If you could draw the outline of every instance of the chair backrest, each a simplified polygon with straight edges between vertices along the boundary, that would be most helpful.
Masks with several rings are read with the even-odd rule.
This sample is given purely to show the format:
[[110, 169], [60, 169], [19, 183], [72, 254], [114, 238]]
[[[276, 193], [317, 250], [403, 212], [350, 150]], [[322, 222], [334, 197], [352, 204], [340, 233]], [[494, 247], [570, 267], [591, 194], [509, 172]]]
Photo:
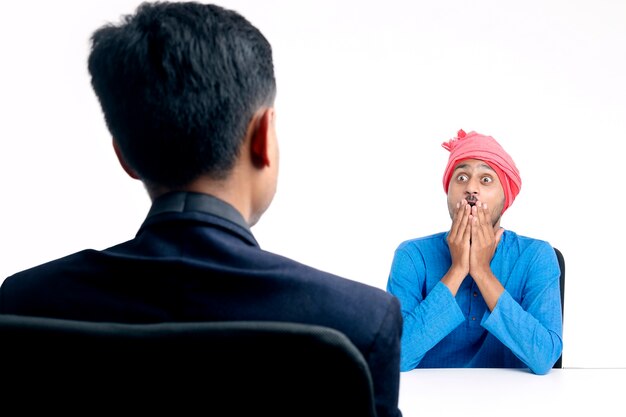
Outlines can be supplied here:
[[372, 382], [368, 366], [360, 352], [344, 334], [326, 327], [293, 323], [269, 322], [200, 322], [141, 324], [102, 323], [7, 315], [0, 315], [0, 353], [3, 363], [0, 374], [5, 382], [2, 392], [3, 401], [25, 395], [26, 400], [19, 403], [21, 415], [33, 410], [59, 411], [67, 413], [93, 414], [104, 411], [114, 411], [118, 414], [133, 412], [183, 415], [240, 416], [375, 416]]
[[[562, 253], [558, 248], [554, 248], [557, 258], [560, 270], [560, 290], [561, 302], [562, 316], [564, 316], [564, 300], [565, 278], [565, 264], [564, 257]], [[554, 368], [562, 368], [562, 354], [553, 367]]]

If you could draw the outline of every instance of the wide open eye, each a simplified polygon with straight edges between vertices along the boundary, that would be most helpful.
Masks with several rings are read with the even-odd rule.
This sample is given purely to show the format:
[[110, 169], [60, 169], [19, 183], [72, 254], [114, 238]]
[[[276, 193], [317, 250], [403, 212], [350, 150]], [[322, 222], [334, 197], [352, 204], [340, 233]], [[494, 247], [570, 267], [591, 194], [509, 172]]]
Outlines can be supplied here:
[[489, 176], [485, 176], [481, 178], [481, 183], [488, 184], [492, 182], [493, 182], [493, 178]]
[[468, 175], [464, 174], [458, 174], [456, 178], [457, 182], [467, 182], [469, 179]]

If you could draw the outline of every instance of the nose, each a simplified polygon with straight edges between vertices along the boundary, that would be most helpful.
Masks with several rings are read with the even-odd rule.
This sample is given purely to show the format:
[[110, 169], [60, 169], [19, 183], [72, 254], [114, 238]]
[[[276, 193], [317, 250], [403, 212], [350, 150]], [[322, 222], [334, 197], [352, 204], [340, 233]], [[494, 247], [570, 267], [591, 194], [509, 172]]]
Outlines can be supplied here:
[[469, 194], [478, 194], [478, 180], [472, 178], [468, 181], [466, 186], [465, 188], [465, 192]]
[[473, 199], [477, 196], [479, 188], [479, 179], [475, 178], [471, 178], [466, 184], [465, 191], [466, 196], [472, 196]]

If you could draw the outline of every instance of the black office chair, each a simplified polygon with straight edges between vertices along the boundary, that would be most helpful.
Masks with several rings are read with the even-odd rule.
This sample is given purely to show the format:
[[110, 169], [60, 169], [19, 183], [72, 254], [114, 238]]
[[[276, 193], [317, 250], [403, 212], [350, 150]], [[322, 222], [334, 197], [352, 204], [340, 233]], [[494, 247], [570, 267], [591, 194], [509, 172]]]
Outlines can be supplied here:
[[[554, 248], [557, 258], [560, 270], [560, 290], [561, 302], [562, 316], [564, 316], [564, 298], [565, 276], [565, 266], [564, 257], [562, 253], [558, 248]], [[562, 354], [554, 364], [553, 368], [562, 368]]]
[[0, 396], [5, 410], [9, 402], [17, 402], [17, 415], [37, 411], [87, 415], [105, 412], [127, 413], [224, 416], [375, 416], [372, 382], [368, 366], [359, 351], [343, 333], [322, 326], [273, 322], [199, 322], [144, 324], [122, 324], [89, 322], [7, 315], [0, 315], [0, 377], [5, 381]]

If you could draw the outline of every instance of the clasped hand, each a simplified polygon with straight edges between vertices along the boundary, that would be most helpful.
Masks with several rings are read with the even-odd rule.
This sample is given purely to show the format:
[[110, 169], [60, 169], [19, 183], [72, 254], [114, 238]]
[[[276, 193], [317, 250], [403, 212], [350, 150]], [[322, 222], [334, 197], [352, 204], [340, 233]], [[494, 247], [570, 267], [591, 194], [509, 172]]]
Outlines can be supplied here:
[[457, 204], [447, 241], [450, 251], [452, 262], [451, 268], [464, 276], [468, 274], [475, 279], [484, 275], [490, 271], [490, 263], [503, 232], [503, 228], [494, 229], [491, 214], [488, 209], [487, 204], [477, 200], [474, 206], [469, 204], [467, 200], [463, 199]]

